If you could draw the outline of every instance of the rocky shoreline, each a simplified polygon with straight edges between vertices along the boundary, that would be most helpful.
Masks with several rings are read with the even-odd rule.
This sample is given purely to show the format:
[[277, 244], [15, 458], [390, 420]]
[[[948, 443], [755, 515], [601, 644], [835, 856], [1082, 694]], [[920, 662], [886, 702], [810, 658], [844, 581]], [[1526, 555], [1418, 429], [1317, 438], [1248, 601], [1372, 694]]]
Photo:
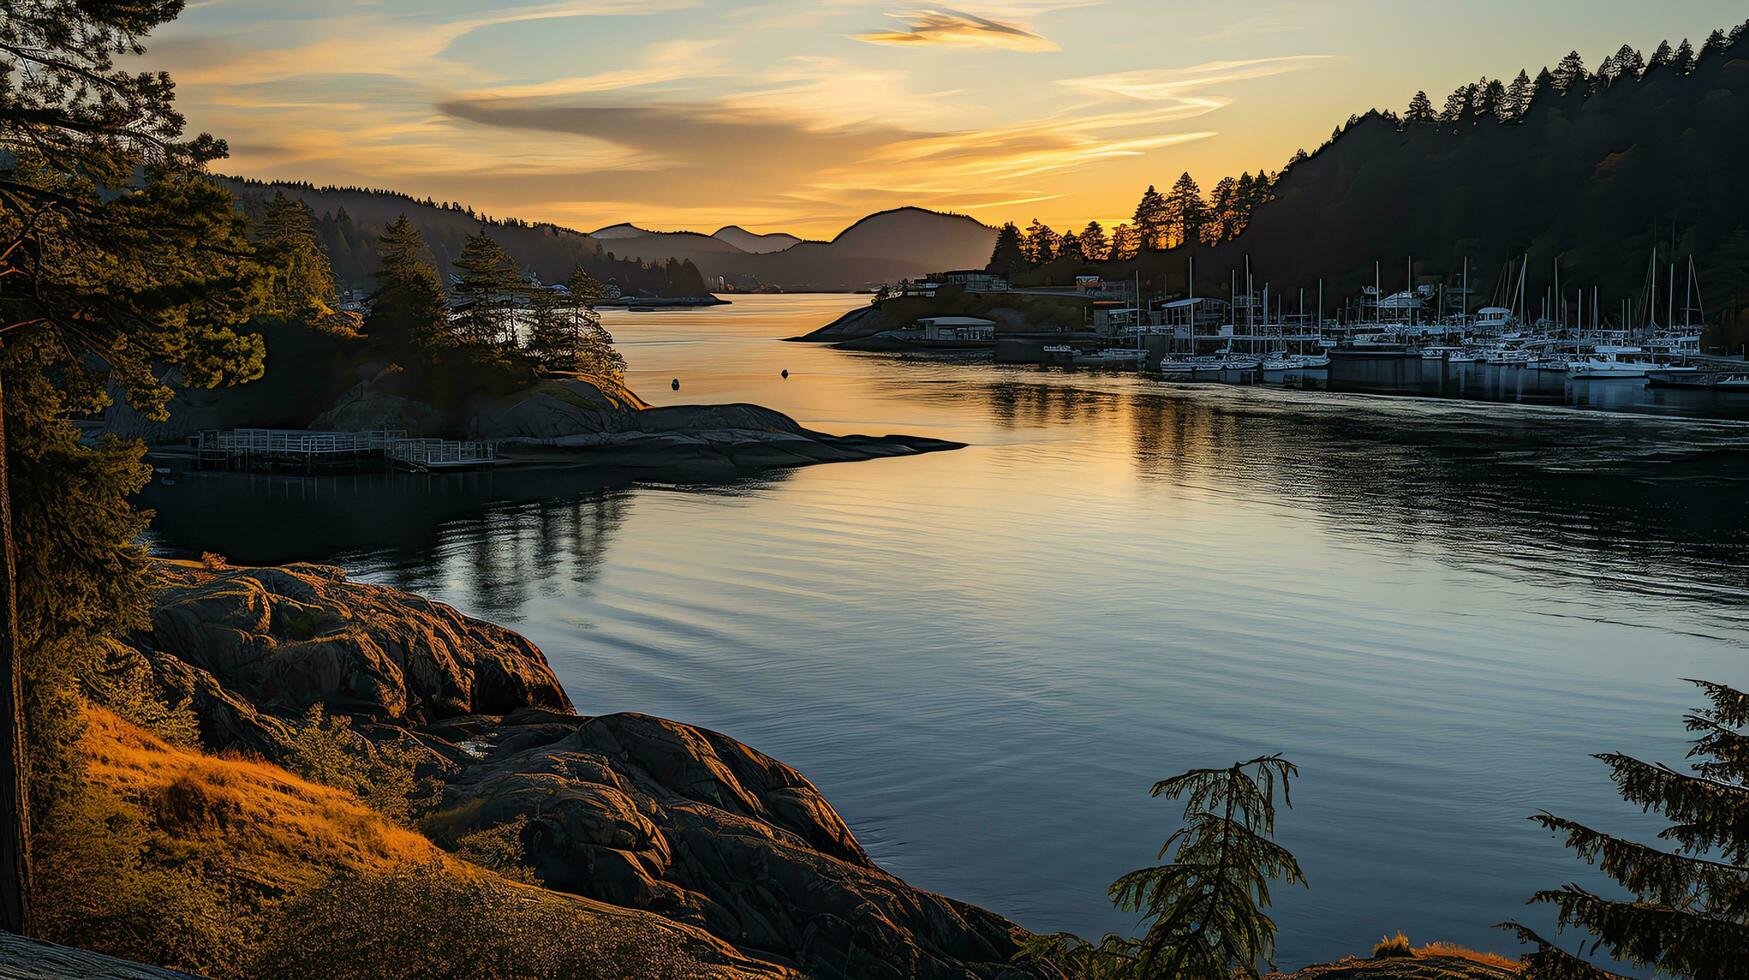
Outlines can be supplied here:
[[317, 703], [376, 743], [389, 740], [417, 747], [442, 796], [421, 826], [440, 843], [495, 828], [514, 827], [524, 858], [544, 887], [656, 916], [708, 933], [751, 960], [814, 977], [975, 978], [1057, 976], [1050, 967], [1011, 963], [1028, 934], [1014, 923], [983, 909], [914, 888], [877, 867], [833, 808], [803, 774], [725, 735], [642, 714], [578, 715], [539, 649], [512, 631], [461, 614], [447, 605], [391, 588], [355, 583], [333, 567], [217, 568], [164, 560], [156, 564], [163, 586], [149, 629], [132, 639], [167, 696], [193, 706], [208, 751], [247, 751], [274, 761], [285, 756], [294, 719]]

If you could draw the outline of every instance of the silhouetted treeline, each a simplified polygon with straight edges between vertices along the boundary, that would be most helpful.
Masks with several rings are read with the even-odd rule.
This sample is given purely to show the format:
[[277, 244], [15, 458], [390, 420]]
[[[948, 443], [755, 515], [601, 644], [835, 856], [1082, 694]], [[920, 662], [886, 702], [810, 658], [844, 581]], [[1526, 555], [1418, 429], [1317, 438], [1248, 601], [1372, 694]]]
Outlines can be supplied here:
[[[1185, 251], [1196, 250], [1199, 292], [1221, 292], [1245, 259], [1282, 294], [1323, 281], [1331, 304], [1374, 280], [1374, 262], [1383, 262], [1386, 287], [1402, 288], [1407, 260], [1414, 257], [1416, 276], [1456, 277], [1467, 257], [1480, 302], [1506, 262], [1530, 262], [1529, 296], [1540, 297], [1560, 263], [1563, 292], [1601, 287], [1599, 306], [1606, 315], [1642, 293], [1653, 248], [1663, 263], [1697, 261], [1709, 322], [1736, 325], [1710, 341], [1734, 346], [1749, 337], [1749, 149], [1749, 39], [1742, 29], [1716, 32], [1700, 45], [1660, 43], [1648, 57], [1626, 45], [1592, 67], [1575, 51], [1547, 70], [1521, 72], [1511, 81], [1485, 78], [1458, 88], [1439, 106], [1418, 92], [1403, 113], [1375, 109], [1353, 117], [1314, 153], [1300, 152], [1266, 186], [1239, 238], [1226, 244], [1208, 236], [1179, 235], [1165, 252], [1097, 262], [1084, 254], [1059, 257], [1023, 280], [1063, 282], [1083, 268], [1117, 279], [1138, 271], [1152, 288], [1176, 291], [1185, 287]], [[1664, 267], [1660, 306], [1670, 273]], [[1679, 304], [1685, 274], [1677, 272]]]
[[257, 220], [277, 190], [303, 201], [314, 215], [318, 236], [327, 251], [337, 283], [342, 290], [369, 290], [380, 262], [377, 243], [394, 219], [405, 212], [418, 228], [438, 269], [449, 269], [461, 254], [469, 236], [482, 230], [508, 252], [524, 270], [545, 283], [561, 283], [580, 266], [602, 283], [614, 285], [627, 295], [668, 296], [699, 296], [708, 293], [701, 273], [690, 260], [645, 261], [618, 258], [578, 231], [551, 224], [491, 218], [461, 204], [421, 200], [397, 192], [351, 187], [316, 186], [298, 182], [266, 182], [226, 177], [219, 180], [239, 198], [244, 212]]

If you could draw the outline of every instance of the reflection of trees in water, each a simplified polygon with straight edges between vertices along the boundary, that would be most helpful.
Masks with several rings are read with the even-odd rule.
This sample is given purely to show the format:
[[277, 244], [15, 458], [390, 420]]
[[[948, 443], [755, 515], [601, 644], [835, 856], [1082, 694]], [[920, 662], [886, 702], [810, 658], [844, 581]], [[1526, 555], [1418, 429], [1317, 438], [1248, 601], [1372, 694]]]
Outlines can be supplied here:
[[[533, 595], [572, 595], [588, 588], [598, 576], [615, 533], [628, 517], [635, 494], [629, 474], [594, 470], [524, 470], [445, 475], [365, 474], [308, 478], [235, 473], [182, 473], [174, 487], [153, 485], [141, 501], [158, 510], [153, 532], [161, 551], [187, 556], [214, 549], [245, 565], [299, 561], [334, 562], [379, 575], [397, 587], [428, 594], [455, 595], [481, 614], [511, 620]], [[689, 492], [741, 494], [770, 488], [788, 477], [779, 473], [764, 478], [687, 486]]]
[[1736, 503], [1749, 477], [1749, 453], [1739, 424], [1680, 421], [1633, 415], [1520, 409], [1506, 406], [1146, 384], [1028, 368], [985, 369], [929, 379], [929, 365], [915, 365], [931, 383], [907, 384], [906, 395], [923, 402], [979, 411], [1005, 429], [1087, 427], [1090, 439], [1105, 439], [1116, 426], [1126, 431], [1130, 453], [1141, 478], [1171, 485], [1194, 483], [1271, 496], [1306, 507], [1332, 532], [1406, 545], [1435, 543], [1443, 561], [1541, 577], [1580, 577], [1606, 588], [1732, 604], [1749, 581], [1749, 516]]
[[1135, 460], [1144, 476], [1177, 483], [1201, 474], [1241, 488], [1257, 487], [1321, 513], [1329, 530], [1405, 543], [1436, 542], [1444, 561], [1478, 563], [1539, 575], [1581, 576], [1613, 588], [1683, 598], [1704, 598], [1695, 593], [1728, 588], [1732, 604], [1749, 579], [1742, 557], [1749, 551], [1749, 520], [1736, 501], [1749, 474], [1749, 454], [1738, 426], [1404, 403], [1385, 405], [1136, 392], [1129, 397]]
[[556, 595], [585, 593], [598, 574], [611, 539], [628, 514], [631, 492], [620, 489], [576, 494], [569, 497], [488, 506], [475, 514], [447, 522], [437, 529], [437, 546], [426, 551], [436, 574], [434, 581], [421, 581], [399, 566], [391, 574], [397, 586], [417, 591], [434, 591], [438, 583], [459, 580], [471, 607], [486, 615], [512, 620], [533, 594]]

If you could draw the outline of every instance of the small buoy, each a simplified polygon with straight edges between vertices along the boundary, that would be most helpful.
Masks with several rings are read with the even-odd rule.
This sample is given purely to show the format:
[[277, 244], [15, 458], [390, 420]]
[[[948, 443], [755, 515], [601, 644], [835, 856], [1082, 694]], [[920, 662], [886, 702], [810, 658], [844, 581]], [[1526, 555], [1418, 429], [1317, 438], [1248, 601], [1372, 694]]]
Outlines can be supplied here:
[[789, 373], [787, 369], [783, 369], [781, 373], [781, 377], [785, 379], [789, 378]]
[[680, 390], [681, 385], [679, 380], [680, 379], [676, 378], [671, 381], [671, 388], [676, 391]]

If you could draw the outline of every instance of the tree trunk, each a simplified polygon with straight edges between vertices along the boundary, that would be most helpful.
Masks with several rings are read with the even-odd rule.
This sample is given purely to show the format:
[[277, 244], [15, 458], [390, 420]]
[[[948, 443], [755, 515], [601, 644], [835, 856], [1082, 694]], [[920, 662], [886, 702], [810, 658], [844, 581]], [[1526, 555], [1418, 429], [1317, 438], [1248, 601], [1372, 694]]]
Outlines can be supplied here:
[[3, 409], [0, 409], [0, 673], [5, 674], [0, 680], [0, 928], [23, 935], [29, 931], [30, 872], [28, 846], [29, 812], [27, 790], [25, 729], [22, 696], [22, 674], [17, 623], [14, 547]]

